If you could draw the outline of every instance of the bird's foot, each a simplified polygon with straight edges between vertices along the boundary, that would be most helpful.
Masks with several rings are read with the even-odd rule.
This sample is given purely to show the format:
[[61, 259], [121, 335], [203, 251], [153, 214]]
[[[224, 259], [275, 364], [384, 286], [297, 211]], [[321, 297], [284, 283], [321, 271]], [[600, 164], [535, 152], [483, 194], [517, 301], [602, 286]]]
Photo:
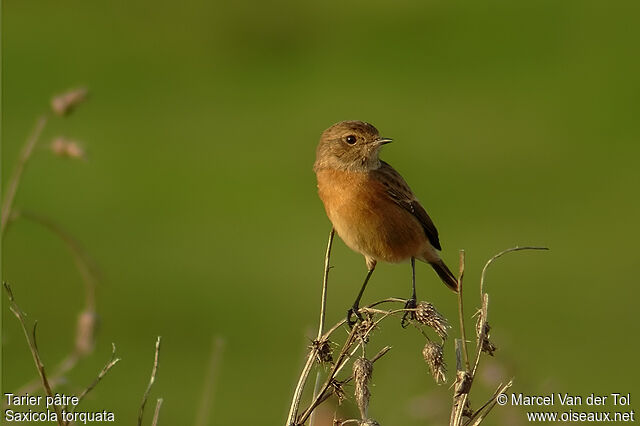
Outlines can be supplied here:
[[[409, 323], [409, 321], [415, 319], [416, 317], [415, 311], [411, 310], [412, 311], [405, 311], [401, 321], [401, 325], [404, 329]], [[417, 302], [415, 298], [412, 298], [407, 300], [405, 304], [404, 309], [416, 309], [417, 305]]]
[[[365, 319], [364, 318], [359, 311], [359, 307], [354, 305], [354, 306], [347, 311], [346, 321], [350, 329], [352, 329], [356, 323], [361, 322]], [[352, 316], [356, 315], [356, 320], [352, 320]]]

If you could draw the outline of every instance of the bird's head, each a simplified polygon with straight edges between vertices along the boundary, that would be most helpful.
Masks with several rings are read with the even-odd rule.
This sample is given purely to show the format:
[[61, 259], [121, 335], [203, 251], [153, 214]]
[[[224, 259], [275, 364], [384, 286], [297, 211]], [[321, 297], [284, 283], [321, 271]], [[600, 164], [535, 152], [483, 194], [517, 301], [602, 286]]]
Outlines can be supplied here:
[[314, 170], [325, 169], [331, 169], [357, 171], [366, 171], [376, 169], [380, 167], [379, 151], [382, 146], [392, 141], [391, 139], [380, 137], [378, 130], [371, 124], [361, 121], [342, 121], [330, 127], [323, 132], [317, 148]]

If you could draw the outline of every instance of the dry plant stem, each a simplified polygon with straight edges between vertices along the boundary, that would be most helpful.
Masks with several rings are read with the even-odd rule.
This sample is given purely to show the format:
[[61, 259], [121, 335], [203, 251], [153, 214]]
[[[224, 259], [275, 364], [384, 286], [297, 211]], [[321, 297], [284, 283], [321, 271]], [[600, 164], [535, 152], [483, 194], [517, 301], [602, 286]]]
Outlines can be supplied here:
[[[37, 321], [34, 325], [32, 335], [30, 336], [26, 326], [24, 315], [15, 301], [11, 288], [5, 281], [4, 286], [9, 298], [10, 309], [18, 319], [25, 336], [41, 380], [45, 392], [48, 396], [53, 398], [53, 393], [47, 377], [45, 369], [40, 357], [36, 339], [36, 331]], [[64, 425], [58, 406], [53, 406], [57, 419], [60, 426]]]
[[213, 342], [210, 359], [199, 408], [197, 414], [195, 425], [198, 426], [204, 426], [209, 424], [212, 403], [223, 352], [224, 348], [224, 340], [220, 337], [215, 337]]
[[[73, 238], [69, 233], [57, 224], [46, 217], [33, 213], [15, 209], [11, 216], [11, 221], [23, 218], [34, 222], [43, 226], [61, 239], [69, 249], [74, 259], [75, 264], [81, 275], [85, 288], [85, 305], [84, 312], [94, 313], [96, 308], [95, 294], [98, 278], [98, 273], [94, 263], [78, 241]], [[52, 389], [58, 386], [62, 381], [64, 376], [76, 366], [79, 361], [89, 355], [89, 353], [79, 353], [75, 345], [71, 352], [53, 369], [53, 373], [49, 375], [49, 381]], [[16, 394], [23, 394], [35, 392], [39, 385], [39, 380], [35, 379], [21, 387]]]
[[[311, 404], [296, 422], [297, 414], [293, 416], [294, 403], [296, 414], [299, 407], [301, 394], [311, 369], [315, 361], [315, 349], [312, 349], [308, 355], [306, 363], [300, 376], [292, 404], [287, 421], [287, 425], [295, 425], [304, 423], [319, 404], [327, 399], [333, 392], [330, 387], [332, 381], [359, 347], [359, 343], [349, 354], [349, 350], [355, 341], [352, 331], [344, 345], [340, 355], [329, 375], [319, 392], [316, 391]], [[406, 303], [406, 299], [394, 298], [389, 298], [371, 304], [366, 307], [361, 308], [359, 312], [370, 312], [383, 314], [384, 316], [376, 321], [373, 327], [368, 331], [366, 335], [382, 320], [390, 315], [394, 315], [408, 311], [405, 308], [389, 311], [374, 309], [371, 307], [386, 303], [399, 303], [403, 305]], [[321, 336], [321, 340], [325, 340], [338, 329], [346, 323], [346, 318], [337, 323]]]
[[474, 365], [471, 374], [472, 380], [475, 375], [478, 369], [480, 359], [482, 351], [482, 343], [487, 337], [487, 333], [486, 326], [488, 319], [488, 311], [489, 297], [487, 293], [483, 294], [482, 302], [481, 315], [482, 315], [480, 327], [480, 333], [477, 344]]
[[529, 246], [525, 246], [521, 247], [517, 246], [505, 250], [495, 255], [488, 261], [486, 263], [482, 271], [480, 285], [480, 294], [482, 299], [484, 292], [484, 283], [486, 272], [488, 268], [495, 260], [504, 255], [511, 252], [525, 250], [549, 250], [549, 248], [545, 247]]
[[326, 251], [324, 269], [323, 283], [321, 301], [321, 308], [319, 325], [318, 329], [317, 340], [319, 341], [322, 337], [324, 331], [326, 311], [327, 292], [328, 286], [328, 279], [330, 268], [330, 257], [332, 245], [335, 233], [335, 230], [332, 228], [330, 232]]
[[[295, 424], [302, 395], [306, 381], [314, 363], [317, 351], [316, 345], [313, 346], [309, 353], [295, 389], [294, 394], [287, 419], [287, 425], [291, 425]], [[325, 257], [322, 294], [321, 299], [321, 306], [317, 340], [320, 341], [324, 338], [323, 333], [325, 318], [328, 278], [330, 267], [330, 259], [332, 244], [334, 238], [335, 230], [332, 228], [330, 232]]]
[[[467, 365], [468, 378], [469, 382], [465, 392], [459, 395], [454, 394], [454, 403], [450, 423], [451, 426], [458, 426], [462, 424], [462, 414], [468, 400], [469, 392], [474, 380], [479, 365], [483, 343], [487, 337], [487, 329], [489, 296], [484, 290], [484, 284], [486, 273], [488, 268], [494, 261], [507, 253], [524, 250], [548, 250], [548, 248], [531, 246], [520, 247], [516, 246], [505, 250], [495, 255], [487, 261], [482, 271], [480, 283], [480, 292], [482, 304], [480, 327], [480, 334], [477, 340], [476, 353], [472, 369], [469, 373], [469, 368]], [[485, 413], [473, 424], [479, 424], [487, 413]], [[466, 348], [466, 341], [461, 344]], [[506, 385], [505, 389], [511, 385], [511, 382]], [[495, 405], [495, 401], [487, 412]], [[466, 424], [472, 424], [470, 421]], [[482, 408], [476, 412], [480, 412]]]
[[156, 378], [159, 361], [159, 355], [161, 339], [159, 335], [156, 340], [154, 361], [152, 371], [148, 385], [145, 391], [141, 405], [139, 410], [138, 421], [138, 426], [142, 425], [144, 410], [147, 401], [152, 387], [154, 383]]
[[95, 311], [95, 293], [99, 275], [95, 264], [88, 254], [82, 247], [80, 243], [68, 232], [58, 224], [46, 217], [35, 213], [22, 210], [16, 210], [11, 216], [12, 220], [23, 218], [43, 226], [61, 239], [71, 252], [73, 259], [85, 285], [85, 308], [90, 311]]
[[[462, 249], [460, 252], [460, 260], [458, 284], [458, 309], [461, 339], [455, 339], [456, 361], [456, 382], [454, 385], [453, 405], [450, 420], [450, 425], [455, 426], [460, 424], [463, 410], [466, 404], [467, 398], [467, 393], [459, 393], [459, 389], [457, 389], [458, 381], [465, 377], [470, 369], [465, 328], [463, 302], [463, 281], [465, 265], [465, 253]], [[462, 360], [464, 355], [464, 367]]]
[[457, 370], [456, 381], [454, 384], [453, 404], [450, 419], [450, 426], [459, 426], [461, 423], [463, 410], [466, 404], [471, 383], [469, 384], [469, 388], [464, 389], [460, 382], [467, 374], [467, 370], [463, 369], [461, 352], [462, 348], [466, 343], [456, 338], [455, 343]]
[[[74, 412], [79, 404], [88, 393], [93, 390], [102, 379], [121, 359], [116, 357], [116, 347], [114, 343], [112, 343], [112, 351], [111, 356], [109, 360], [101, 370], [96, 378], [78, 397], [78, 402], [73, 408], [72, 412]], [[65, 411], [67, 408], [65, 406]]]
[[[386, 346], [378, 352], [375, 356], [371, 358], [370, 362], [374, 363], [388, 352], [392, 347], [390, 346]], [[334, 393], [333, 389], [330, 389], [323, 397], [319, 399], [318, 405], [325, 401]], [[343, 384], [349, 383], [350, 381], [354, 379], [354, 375], [353, 374], [341, 382]]]
[[506, 384], [500, 385], [494, 394], [492, 398], [476, 411], [465, 424], [465, 426], [476, 426], [480, 424], [489, 413], [495, 406], [497, 402], [497, 397], [508, 389], [512, 385], [512, 381], [510, 381]]
[[[362, 344], [362, 342], [379, 323], [388, 316], [394, 315], [408, 311], [407, 309], [398, 309], [393, 311], [384, 311], [384, 316], [373, 323], [373, 324], [361, 339], [356, 339], [357, 326], [353, 328], [342, 348], [340, 353], [329, 375], [318, 394], [312, 401], [309, 407], [305, 410], [296, 424], [303, 424], [319, 404], [326, 399], [325, 395], [330, 395], [333, 391], [331, 385], [337, 375], [351, 358]], [[385, 354], [391, 347], [387, 347], [382, 350], [376, 359]], [[350, 347], [356, 343], [352, 350]], [[360, 311], [366, 311], [365, 307]]]
[[488, 319], [488, 310], [489, 298], [488, 294], [484, 292], [484, 285], [486, 273], [488, 268], [495, 260], [508, 253], [525, 250], [550, 250], [545, 247], [528, 246], [520, 247], [516, 246], [505, 250], [495, 255], [487, 261], [482, 271], [480, 283], [480, 293], [482, 304], [481, 315], [482, 315], [480, 327], [481, 332], [477, 342], [476, 355], [473, 369], [471, 374], [472, 381], [478, 368], [480, 358], [482, 351], [482, 344], [486, 337], [486, 326]]
[[470, 369], [469, 358], [467, 349], [467, 345], [466, 334], [464, 323], [463, 304], [463, 283], [465, 264], [465, 254], [464, 250], [460, 250], [459, 276], [458, 279], [458, 309], [459, 315], [460, 329], [462, 341], [462, 347], [466, 369], [467, 371]]
[[351, 345], [355, 340], [357, 331], [357, 327], [353, 327], [349, 335], [326, 380], [322, 386], [319, 393], [313, 400], [309, 407], [302, 414], [299, 419], [294, 419], [296, 425], [304, 424], [313, 410], [318, 406], [319, 401], [330, 386], [332, 381], [341, 365], [345, 361], [345, 357], [347, 357], [348, 351]]
[[161, 399], [160, 397], [157, 401], [154, 412], [154, 415], [152, 421], [151, 426], [157, 426], [158, 424], [159, 414], [163, 401], [162, 397]]
[[[330, 253], [335, 233], [334, 227], [330, 232], [327, 247], [325, 258], [324, 272], [323, 281], [321, 301], [320, 319], [316, 341], [320, 342], [323, 334], [325, 324], [326, 312], [326, 307], [328, 284], [328, 278], [330, 267]], [[320, 384], [321, 372], [317, 371], [316, 376], [313, 393], [313, 398], [316, 397]], [[313, 413], [310, 422], [310, 426], [313, 426], [314, 420]]]
[[19, 158], [8, 184], [2, 206], [0, 233], [4, 234], [10, 218], [16, 193], [26, 166], [30, 159], [47, 121], [48, 117], [46, 114], [39, 117], [31, 134], [24, 144]]

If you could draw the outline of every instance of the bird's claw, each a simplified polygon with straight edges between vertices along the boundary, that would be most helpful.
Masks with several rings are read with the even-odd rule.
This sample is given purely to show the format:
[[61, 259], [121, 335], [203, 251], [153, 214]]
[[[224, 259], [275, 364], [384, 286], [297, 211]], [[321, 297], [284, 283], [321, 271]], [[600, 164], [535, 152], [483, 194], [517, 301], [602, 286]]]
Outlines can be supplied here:
[[[401, 321], [401, 325], [404, 329], [409, 323], [409, 321], [415, 319], [416, 317], [415, 311], [411, 310], [412, 311], [405, 311]], [[417, 302], [415, 298], [412, 298], [407, 300], [405, 304], [404, 309], [416, 309], [417, 305]]]
[[[347, 310], [347, 314], [346, 321], [350, 329], [352, 329], [357, 322], [362, 322], [364, 319], [360, 312], [359, 311], [359, 307], [355, 306]], [[352, 320], [352, 315], [355, 315], [357, 319], [356, 320]]]

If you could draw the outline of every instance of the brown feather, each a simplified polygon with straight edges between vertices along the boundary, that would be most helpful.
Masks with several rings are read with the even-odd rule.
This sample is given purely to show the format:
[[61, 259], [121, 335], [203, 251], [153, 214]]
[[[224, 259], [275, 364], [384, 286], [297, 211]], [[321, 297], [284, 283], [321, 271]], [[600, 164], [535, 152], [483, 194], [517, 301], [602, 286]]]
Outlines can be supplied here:
[[410, 213], [420, 222], [429, 241], [434, 248], [441, 250], [441, 246], [439, 241], [438, 232], [433, 222], [425, 210], [416, 198], [406, 182], [402, 177], [392, 166], [381, 160], [381, 167], [371, 172], [387, 189], [388, 194], [394, 202]]

